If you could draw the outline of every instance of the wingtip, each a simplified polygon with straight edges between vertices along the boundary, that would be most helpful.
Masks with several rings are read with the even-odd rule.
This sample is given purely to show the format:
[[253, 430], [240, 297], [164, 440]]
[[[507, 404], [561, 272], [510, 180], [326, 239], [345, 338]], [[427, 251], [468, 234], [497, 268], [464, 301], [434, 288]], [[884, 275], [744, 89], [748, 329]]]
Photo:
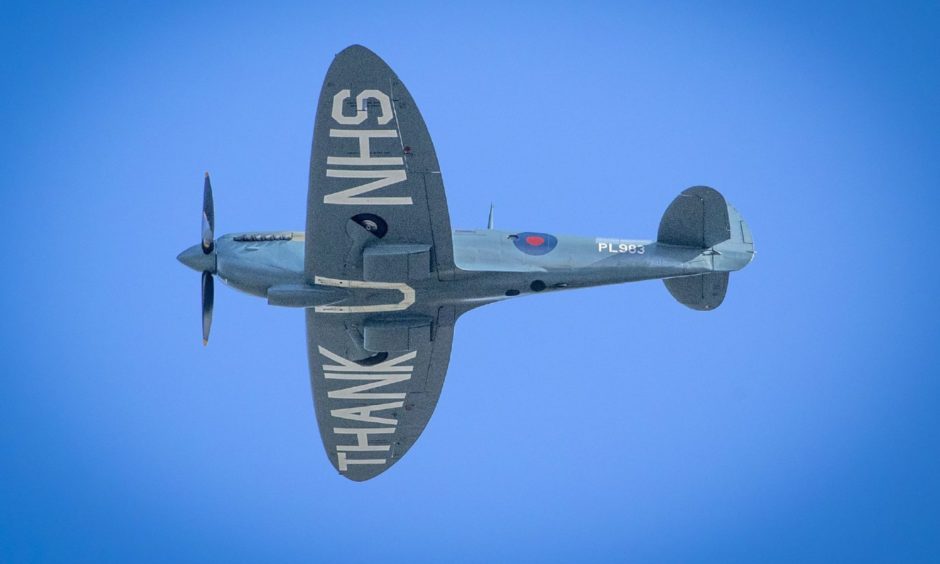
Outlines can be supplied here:
[[382, 60], [379, 55], [364, 45], [358, 44], [352, 44], [342, 49], [338, 54], [337, 52], [336, 57], [358, 57], [375, 58]]
[[209, 178], [209, 173], [207, 170], [204, 174], [205, 179], [206, 178]]
[[203, 346], [207, 346], [208, 342], [208, 341], [204, 339], [202, 342]]

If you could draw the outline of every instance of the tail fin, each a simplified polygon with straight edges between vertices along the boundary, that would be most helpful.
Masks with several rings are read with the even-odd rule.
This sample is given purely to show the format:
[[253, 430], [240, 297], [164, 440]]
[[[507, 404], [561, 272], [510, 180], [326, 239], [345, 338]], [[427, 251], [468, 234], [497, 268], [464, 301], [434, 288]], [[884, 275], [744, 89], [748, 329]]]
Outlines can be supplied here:
[[710, 261], [712, 272], [690, 276], [665, 279], [664, 283], [672, 296], [681, 303], [693, 309], [705, 311], [716, 308], [722, 303], [728, 287], [729, 272], [741, 269], [753, 259], [755, 253], [750, 230], [738, 212], [729, 204], [719, 192], [709, 187], [697, 186], [683, 191], [668, 207], [661, 221], [658, 234], [658, 243], [702, 249]]

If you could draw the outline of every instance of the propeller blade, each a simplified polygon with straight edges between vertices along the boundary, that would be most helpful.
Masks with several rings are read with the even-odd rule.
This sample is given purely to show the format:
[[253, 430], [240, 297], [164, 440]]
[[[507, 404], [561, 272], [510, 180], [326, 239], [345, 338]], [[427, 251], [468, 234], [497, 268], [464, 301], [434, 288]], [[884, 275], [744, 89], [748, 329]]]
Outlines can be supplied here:
[[203, 206], [202, 229], [202, 249], [205, 254], [211, 253], [214, 248], [214, 232], [215, 228], [214, 213], [214, 205], [210, 180], [208, 172], [205, 175]]
[[203, 339], [203, 346], [207, 345], [211, 327], [214, 299], [214, 280], [212, 275], [208, 272], [202, 272], [202, 317]]

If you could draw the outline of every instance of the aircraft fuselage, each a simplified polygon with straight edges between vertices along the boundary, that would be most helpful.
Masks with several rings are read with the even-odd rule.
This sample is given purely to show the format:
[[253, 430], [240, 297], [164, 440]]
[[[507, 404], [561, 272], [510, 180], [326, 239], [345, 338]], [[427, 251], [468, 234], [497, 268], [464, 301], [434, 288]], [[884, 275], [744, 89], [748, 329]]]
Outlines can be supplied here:
[[[457, 267], [452, 276], [433, 277], [407, 283], [422, 304], [477, 306], [514, 297], [550, 291], [742, 269], [753, 257], [752, 246], [730, 242], [708, 249], [666, 245], [655, 241], [596, 237], [556, 236], [550, 234], [482, 229], [478, 230], [458, 230], [453, 233], [454, 256]], [[388, 290], [344, 288], [308, 283], [304, 277], [304, 232], [270, 232], [230, 234], [218, 238], [214, 247], [217, 260], [215, 273], [229, 286], [252, 295], [268, 298], [273, 305], [310, 307], [326, 303], [342, 303], [354, 292], [358, 304], [395, 302]], [[187, 254], [197, 258], [203, 253], [197, 244], [179, 257], [185, 264]]]

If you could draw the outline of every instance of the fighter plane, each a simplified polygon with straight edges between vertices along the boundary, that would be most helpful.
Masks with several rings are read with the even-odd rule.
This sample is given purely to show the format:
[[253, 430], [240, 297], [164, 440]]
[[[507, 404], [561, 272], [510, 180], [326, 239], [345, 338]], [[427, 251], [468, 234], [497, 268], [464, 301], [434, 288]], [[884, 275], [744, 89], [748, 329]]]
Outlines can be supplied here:
[[358, 482], [375, 477], [400, 460], [423, 432], [441, 394], [457, 319], [472, 308], [521, 296], [660, 278], [676, 301], [695, 310], [713, 310], [723, 302], [731, 272], [745, 267], [756, 255], [750, 230], [737, 211], [714, 189], [698, 185], [684, 191], [666, 208], [655, 240], [568, 236], [536, 231], [505, 231], [494, 228], [491, 206], [488, 228], [452, 231], [441, 173], [428, 130], [411, 94], [390, 67], [372, 51], [354, 44], [337, 54], [326, 75], [317, 106], [309, 174], [305, 231], [233, 233], [216, 238], [213, 197], [208, 172], [204, 184], [201, 242], [180, 253], [179, 261], [202, 274], [203, 343], [208, 341], [212, 317], [215, 275], [232, 288], [266, 299], [272, 305], [305, 309], [310, 376], [318, 426], [329, 460], [342, 476]]

